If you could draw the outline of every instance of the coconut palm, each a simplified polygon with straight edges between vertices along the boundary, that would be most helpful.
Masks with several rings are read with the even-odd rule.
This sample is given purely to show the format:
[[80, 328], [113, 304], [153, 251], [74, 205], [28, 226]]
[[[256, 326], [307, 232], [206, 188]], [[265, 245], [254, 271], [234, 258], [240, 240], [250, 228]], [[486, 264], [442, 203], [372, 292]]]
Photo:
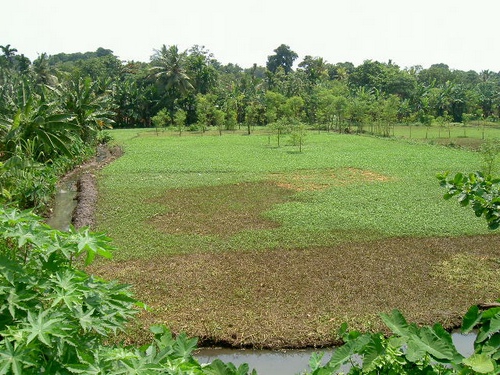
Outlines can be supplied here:
[[186, 53], [179, 53], [178, 47], [174, 45], [167, 48], [164, 44], [161, 49], [156, 51], [156, 52], [152, 59], [152, 66], [150, 70], [154, 77], [165, 85], [165, 91], [172, 93], [177, 91], [181, 96], [185, 96], [193, 87], [187, 74], [185, 69]]

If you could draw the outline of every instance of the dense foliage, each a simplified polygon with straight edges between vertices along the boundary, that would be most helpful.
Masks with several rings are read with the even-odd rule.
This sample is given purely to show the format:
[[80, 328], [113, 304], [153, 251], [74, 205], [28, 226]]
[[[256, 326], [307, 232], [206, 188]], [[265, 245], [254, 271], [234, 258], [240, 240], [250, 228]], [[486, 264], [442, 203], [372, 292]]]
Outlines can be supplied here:
[[392, 335], [387, 337], [380, 333], [363, 334], [356, 331], [347, 332], [347, 325], [344, 325], [340, 333], [345, 344], [336, 350], [326, 365], [321, 365], [321, 356], [313, 356], [310, 362], [313, 375], [319, 375], [336, 373], [342, 365], [351, 364], [348, 374], [497, 374], [500, 368], [500, 328], [497, 323], [500, 318], [500, 307], [493, 307], [481, 312], [477, 306], [472, 306], [464, 317], [462, 327], [462, 333], [470, 333], [473, 329], [477, 329], [478, 333], [474, 343], [474, 353], [467, 358], [458, 352], [452, 340], [451, 334], [443, 329], [441, 325], [419, 327], [415, 324], [409, 324], [400, 312], [395, 310], [390, 314], [382, 314], [381, 318], [391, 331]]
[[18, 56], [8, 46], [3, 48], [5, 55], [0, 57], [0, 172], [0, 203], [15, 204], [22, 208], [33, 207], [43, 210], [53, 194], [57, 176], [77, 165], [92, 154], [99, 139], [100, 130], [113, 123], [114, 112], [110, 111], [115, 108], [110, 96], [111, 90], [104, 81], [94, 81], [89, 77], [78, 77], [73, 79], [57, 75], [49, 65], [47, 56], [43, 54], [31, 64], [26, 65], [26, 60]]
[[496, 122], [500, 114], [500, 75], [489, 71], [478, 72], [453, 70], [444, 64], [436, 64], [426, 69], [418, 66], [402, 69], [390, 61], [386, 63], [368, 60], [356, 67], [350, 62], [332, 64], [319, 57], [306, 56], [295, 66], [298, 56], [288, 45], [279, 45], [268, 58], [265, 67], [258, 65], [245, 69], [233, 64], [223, 65], [204, 47], [196, 45], [183, 52], [176, 46], [162, 46], [154, 52], [149, 62], [120, 61], [111, 50], [100, 48], [93, 52], [49, 55], [42, 53], [32, 62], [9, 44], [1, 48], [0, 63], [0, 188], [2, 202], [19, 202], [19, 206], [44, 208], [53, 190], [53, 183], [42, 185], [41, 180], [54, 181], [56, 176], [88, 156], [98, 139], [99, 130], [108, 127], [175, 127], [180, 136], [185, 129], [205, 131], [209, 127], [216, 127], [220, 132], [244, 126], [250, 134], [254, 125], [263, 125], [278, 133], [291, 132], [293, 141], [300, 149], [304, 141], [304, 125], [327, 130], [367, 132], [388, 136], [395, 122], [429, 126], [434, 122], [441, 128], [449, 127], [450, 123], [478, 121]]
[[366, 130], [367, 125], [374, 132], [387, 136], [387, 125], [397, 121], [424, 124], [466, 123], [475, 120], [497, 121], [500, 114], [500, 74], [486, 70], [482, 72], [453, 70], [443, 63], [435, 64], [425, 69], [419, 66], [401, 68], [390, 60], [388, 63], [368, 60], [357, 66], [349, 62], [332, 64], [320, 57], [306, 56], [297, 64], [298, 55], [287, 45], [281, 45], [269, 55], [265, 66], [256, 65], [245, 69], [233, 64], [222, 65], [205, 47], [196, 45], [183, 52], [176, 46], [162, 46], [154, 52], [150, 62], [120, 61], [110, 50], [101, 48], [94, 52], [67, 54], [62, 53], [51, 56], [42, 53], [33, 63], [8, 45], [1, 48], [4, 54], [0, 58], [0, 79], [3, 89], [0, 98], [0, 108], [3, 114], [7, 103], [5, 94], [17, 79], [22, 78], [27, 83], [52, 87], [88, 77], [99, 84], [99, 93], [110, 90], [110, 100], [113, 104], [113, 118], [116, 127], [132, 127], [151, 126], [153, 117], [163, 109], [169, 115], [169, 125], [174, 125], [175, 114], [179, 111], [186, 113], [185, 124], [192, 129], [205, 124], [205, 113], [199, 109], [207, 102], [219, 111], [214, 120], [227, 130], [237, 125], [270, 125], [280, 119], [292, 117], [299, 121], [327, 129], [334, 128], [341, 130]]
[[190, 339], [181, 334], [175, 337], [163, 326], [153, 326], [154, 342], [140, 348], [108, 345], [105, 341], [124, 328], [126, 324], [142, 305], [133, 298], [128, 286], [102, 280], [78, 269], [76, 265], [90, 264], [96, 256], [110, 257], [112, 250], [109, 238], [102, 234], [89, 232], [88, 228], [66, 232], [54, 230], [41, 222], [39, 217], [28, 211], [0, 208], [0, 374], [207, 374], [245, 375], [249, 373], [247, 365], [235, 366], [218, 361], [205, 365], [200, 364], [191, 356], [197, 339]]

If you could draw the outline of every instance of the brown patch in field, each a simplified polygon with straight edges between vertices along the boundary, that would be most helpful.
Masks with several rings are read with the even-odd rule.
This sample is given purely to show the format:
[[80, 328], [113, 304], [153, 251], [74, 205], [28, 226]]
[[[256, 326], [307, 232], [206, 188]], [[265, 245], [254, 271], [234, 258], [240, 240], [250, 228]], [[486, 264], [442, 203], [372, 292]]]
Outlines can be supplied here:
[[267, 211], [275, 204], [286, 202], [293, 192], [285, 188], [265, 183], [239, 183], [241, 184], [170, 190], [156, 200], [157, 203], [167, 207], [167, 213], [155, 216], [151, 221], [154, 226], [165, 233], [174, 234], [184, 234], [215, 235], [225, 237], [244, 230], [258, 230], [276, 228], [279, 224], [262, 216], [263, 212]]
[[271, 174], [268, 178], [278, 186], [296, 191], [314, 191], [327, 189], [334, 186], [340, 186], [362, 182], [386, 182], [391, 178], [372, 171], [355, 168], [343, 168], [341, 169], [313, 170], [300, 170], [290, 173], [279, 173]]
[[[472, 304], [495, 301], [499, 294], [498, 268], [490, 262], [500, 259], [499, 234], [457, 238], [399, 238], [368, 242], [352, 243], [329, 247], [259, 252], [205, 253], [125, 261], [102, 262], [92, 269], [100, 275], [132, 284], [138, 297], [152, 308], [151, 312], [143, 313], [140, 321], [144, 328], [154, 323], [164, 323], [175, 332], [185, 331], [188, 335], [200, 337], [200, 343], [273, 348], [321, 346], [338, 343], [336, 333], [342, 322], [347, 322], [351, 329], [378, 330], [385, 329], [377, 314], [399, 308], [409, 321], [419, 324], [431, 324], [439, 322], [448, 328], [459, 326], [462, 316]], [[479, 272], [469, 261], [483, 260], [492, 266]], [[487, 277], [488, 282], [478, 284], [471, 281], [476, 277]], [[455, 275], [468, 275], [465, 280]], [[136, 332], [135, 340], [142, 335]]]

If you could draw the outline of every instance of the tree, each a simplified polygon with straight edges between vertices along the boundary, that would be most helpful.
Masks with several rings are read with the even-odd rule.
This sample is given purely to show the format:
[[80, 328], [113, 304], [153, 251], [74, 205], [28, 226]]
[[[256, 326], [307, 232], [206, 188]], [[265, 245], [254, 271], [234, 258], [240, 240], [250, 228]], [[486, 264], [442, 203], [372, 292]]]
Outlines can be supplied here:
[[178, 110], [175, 114], [174, 119], [174, 123], [178, 130], [179, 134], [180, 137], [185, 127], [187, 115], [185, 111], [181, 110]]
[[48, 58], [46, 53], [42, 53], [38, 58], [34, 60], [32, 66], [32, 70], [35, 76], [35, 80], [36, 84], [40, 85], [44, 85], [55, 86], [57, 83], [57, 77], [53, 72], [53, 68], [49, 67]]
[[158, 134], [158, 129], [164, 129], [171, 124], [170, 123], [171, 119], [167, 109], [163, 108], [154, 116], [152, 118], [152, 122], [155, 127], [156, 131], [157, 136]]
[[154, 77], [164, 84], [165, 90], [167, 92], [176, 92], [183, 96], [193, 89], [190, 77], [186, 74], [186, 53], [180, 53], [177, 46], [174, 45], [167, 48], [164, 44], [160, 50], [156, 50], [151, 62], [152, 66], [150, 70]]
[[81, 138], [86, 142], [92, 144], [96, 142], [97, 136], [99, 131], [105, 128], [110, 128], [114, 122], [113, 118], [115, 114], [112, 110], [114, 106], [112, 99], [111, 92], [101, 85], [100, 81], [92, 81], [89, 77], [67, 82], [62, 89], [62, 94], [63, 108], [67, 111], [75, 116], [75, 120], [79, 128]]
[[186, 57], [185, 68], [186, 66], [186, 73], [189, 78], [195, 92], [196, 93], [207, 94], [216, 85], [218, 77], [218, 72], [214, 66], [217, 62], [213, 58], [213, 54], [208, 51], [202, 46], [195, 45], [188, 51], [189, 53]]
[[282, 116], [282, 105], [285, 103], [286, 99], [282, 94], [271, 91], [266, 91], [265, 96], [266, 115], [267, 123], [273, 123]]
[[291, 128], [290, 139], [290, 143], [294, 146], [298, 146], [299, 150], [299, 152], [302, 152], [302, 147], [305, 142], [305, 141], [307, 134], [307, 129], [305, 125], [301, 122], [299, 121], [292, 121]]
[[8, 68], [12, 68], [14, 65], [14, 58], [18, 50], [14, 48], [13, 47], [12, 49], [10, 44], [8, 44], [4, 46], [0, 46], [0, 50], [1, 50], [3, 55], [1, 56], [0, 57], [0, 66], [3, 66]]
[[282, 105], [281, 109], [284, 115], [290, 119], [294, 119], [299, 121], [302, 120], [305, 102], [300, 96], [294, 96], [287, 99], [285, 103]]
[[293, 64], [298, 57], [297, 53], [291, 50], [289, 46], [282, 43], [279, 47], [274, 50], [275, 54], [268, 56], [267, 64], [266, 65], [267, 69], [275, 74], [279, 67], [283, 68], [285, 74], [289, 74], [292, 70]]
[[186, 60], [187, 54], [184, 52], [179, 52], [178, 47], [174, 45], [167, 48], [164, 44], [160, 50], [156, 50], [151, 62], [150, 72], [159, 86], [160, 90], [161, 99], [158, 104], [161, 104], [169, 109], [170, 115], [173, 122], [173, 118], [176, 108], [177, 102], [188, 95], [194, 88], [188, 75], [186, 69]]
[[77, 125], [71, 121], [73, 116], [70, 112], [61, 112], [55, 103], [48, 103], [40, 98], [30, 97], [25, 104], [21, 106], [12, 118], [6, 118], [1, 121], [4, 128], [4, 135], [0, 141], [0, 147], [3, 151], [4, 158], [9, 158], [19, 154], [24, 156], [29, 156], [34, 160], [40, 162], [45, 162], [51, 160], [59, 155], [74, 156], [70, 146], [78, 139], [75, 132], [79, 129]]
[[298, 66], [303, 69], [307, 77], [311, 84], [316, 84], [325, 80], [329, 78], [328, 72], [328, 68], [327, 64], [323, 58], [319, 57], [314, 57], [307, 55], [304, 59]]

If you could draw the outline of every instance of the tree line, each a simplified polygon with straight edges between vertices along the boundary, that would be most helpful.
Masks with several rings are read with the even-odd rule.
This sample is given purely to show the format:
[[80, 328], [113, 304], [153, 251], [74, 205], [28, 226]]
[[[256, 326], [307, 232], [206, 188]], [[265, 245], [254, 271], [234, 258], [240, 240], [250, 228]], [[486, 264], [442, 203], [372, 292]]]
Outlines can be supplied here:
[[265, 66], [254, 65], [246, 70], [235, 64], [222, 65], [206, 47], [196, 45], [182, 52], [177, 46], [163, 46], [154, 52], [149, 62], [121, 62], [111, 50], [100, 48], [93, 52], [66, 54], [62, 53], [51, 56], [42, 54], [32, 62], [9, 46], [2, 46], [0, 65], [3, 75], [26, 77], [38, 85], [55, 85], [88, 77], [104, 91], [108, 89], [115, 127], [143, 127], [155, 125], [161, 126], [179, 124], [195, 128], [214, 126], [229, 130], [242, 125], [270, 125], [283, 118], [294, 118], [307, 124], [330, 129], [355, 129], [363, 130], [363, 126], [380, 123], [407, 122], [429, 124], [433, 121], [466, 122], [472, 120], [486, 120], [497, 121], [500, 115], [500, 74], [487, 70], [481, 72], [453, 70], [443, 63], [433, 65], [425, 69], [418, 65], [403, 69], [391, 61], [385, 63], [368, 60], [357, 66], [349, 62], [332, 64], [320, 57], [306, 56], [299, 63], [297, 54], [289, 46], [282, 44], [269, 55]]
[[92, 152], [93, 146], [101, 141], [101, 130], [111, 127], [158, 127], [175, 126], [181, 134], [185, 129], [205, 131], [208, 127], [217, 127], [220, 132], [245, 127], [250, 134], [252, 126], [268, 126], [279, 134], [292, 125], [303, 130], [305, 126], [342, 132], [367, 132], [388, 136], [391, 124], [400, 123], [431, 125], [434, 121], [440, 124], [475, 120], [497, 122], [500, 116], [500, 73], [452, 70], [445, 64], [435, 64], [426, 69], [416, 66], [402, 69], [391, 61], [385, 63], [368, 60], [357, 66], [349, 62], [332, 64], [320, 57], [306, 56], [299, 63], [297, 54], [289, 46], [282, 44], [269, 55], [265, 66], [254, 65], [245, 69], [235, 64], [221, 64], [206, 47], [196, 45], [184, 51], [173, 45], [164, 45], [154, 52], [149, 62], [121, 61], [110, 49], [99, 48], [93, 52], [49, 55], [42, 53], [33, 62], [9, 44], [0, 46], [0, 167], [0, 200], [7, 201], [16, 198], [23, 202], [22, 206], [43, 206], [51, 192], [41, 180], [51, 180], [54, 170], [64, 171]]

